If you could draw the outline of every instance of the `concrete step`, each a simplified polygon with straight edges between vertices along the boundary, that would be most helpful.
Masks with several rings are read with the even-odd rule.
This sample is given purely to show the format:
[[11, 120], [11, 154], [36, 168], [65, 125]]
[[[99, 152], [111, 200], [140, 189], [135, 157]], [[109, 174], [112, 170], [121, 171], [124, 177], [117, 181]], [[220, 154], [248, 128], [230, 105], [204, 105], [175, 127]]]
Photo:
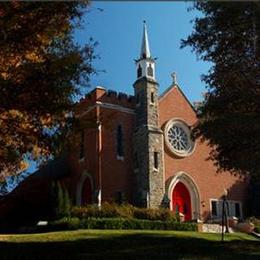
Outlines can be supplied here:
[[[202, 226], [202, 232], [213, 233], [221, 233], [222, 231], [222, 226], [218, 224], [212, 224], [204, 223]], [[229, 229], [229, 233], [234, 233], [234, 231], [230, 226]], [[224, 228], [224, 233], [225, 231], [225, 226]]]

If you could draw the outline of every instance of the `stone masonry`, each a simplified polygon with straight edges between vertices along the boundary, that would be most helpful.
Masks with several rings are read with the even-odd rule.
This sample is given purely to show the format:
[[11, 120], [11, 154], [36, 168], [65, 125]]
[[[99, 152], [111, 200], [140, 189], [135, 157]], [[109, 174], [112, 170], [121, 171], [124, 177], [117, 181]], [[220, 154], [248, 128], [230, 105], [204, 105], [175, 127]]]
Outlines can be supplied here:
[[154, 80], [143, 77], [135, 82], [134, 84], [136, 100], [137, 100], [136, 107], [136, 120], [134, 136], [134, 155], [135, 165], [134, 170], [136, 177], [135, 188], [136, 186], [135, 201], [137, 205], [150, 208], [155, 208], [160, 206], [164, 195], [164, 171], [163, 148], [163, 134], [158, 125], [158, 83]]

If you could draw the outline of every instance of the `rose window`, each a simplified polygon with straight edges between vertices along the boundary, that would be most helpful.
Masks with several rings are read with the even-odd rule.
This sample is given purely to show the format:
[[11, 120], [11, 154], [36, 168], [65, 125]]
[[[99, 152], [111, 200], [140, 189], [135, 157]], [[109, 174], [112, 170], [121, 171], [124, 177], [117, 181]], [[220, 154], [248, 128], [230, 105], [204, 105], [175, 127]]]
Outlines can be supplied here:
[[176, 155], [184, 157], [189, 155], [193, 152], [194, 148], [194, 143], [191, 138], [190, 135], [191, 135], [190, 130], [186, 123], [181, 120], [177, 119], [176, 120], [172, 120], [167, 123], [165, 130], [165, 137], [166, 143], [169, 149]]

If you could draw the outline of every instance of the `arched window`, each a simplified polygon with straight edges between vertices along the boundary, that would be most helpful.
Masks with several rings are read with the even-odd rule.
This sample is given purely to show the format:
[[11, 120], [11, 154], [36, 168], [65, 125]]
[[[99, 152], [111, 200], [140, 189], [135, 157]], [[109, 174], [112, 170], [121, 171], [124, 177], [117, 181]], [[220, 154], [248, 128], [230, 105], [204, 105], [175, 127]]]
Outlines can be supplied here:
[[85, 134], [83, 129], [80, 134], [80, 148], [79, 155], [79, 159], [83, 159], [85, 156]]
[[117, 156], [119, 157], [123, 157], [124, 155], [123, 139], [123, 132], [122, 127], [123, 126], [119, 125], [117, 127], [117, 141], [116, 139], [117, 143], [116, 141], [117, 147]]
[[81, 198], [81, 205], [85, 205], [93, 203], [92, 202], [92, 188], [91, 181], [89, 177], [86, 177], [86, 178], [83, 183], [82, 187]]
[[150, 63], [149, 64], [149, 68], [148, 66], [147, 72], [148, 76], [154, 77], [153, 76], [153, 69]]
[[138, 78], [142, 76], [142, 69], [140, 65], [141, 64], [139, 64], [137, 72], [137, 78]]

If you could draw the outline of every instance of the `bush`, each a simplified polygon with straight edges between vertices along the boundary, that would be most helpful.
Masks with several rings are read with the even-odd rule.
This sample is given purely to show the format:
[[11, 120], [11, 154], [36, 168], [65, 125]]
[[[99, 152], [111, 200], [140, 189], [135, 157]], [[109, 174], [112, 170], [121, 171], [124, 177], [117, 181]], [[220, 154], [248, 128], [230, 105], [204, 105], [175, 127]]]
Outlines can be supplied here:
[[50, 229], [55, 230], [71, 230], [80, 228], [85, 229], [129, 229], [152, 230], [171, 230], [192, 231], [197, 231], [197, 225], [194, 223], [181, 223], [173, 221], [149, 220], [140, 219], [114, 218], [86, 218], [80, 219], [75, 217], [73, 218], [63, 218], [59, 220], [50, 223]]
[[257, 225], [254, 229], [255, 232], [260, 234], [260, 224], [258, 227]]
[[260, 226], [260, 219], [259, 219], [255, 217], [251, 217], [250, 219], [249, 217], [249, 222], [253, 223], [255, 226]]
[[119, 217], [120, 215], [119, 210], [118, 212], [117, 207], [120, 207], [114, 204], [104, 203], [102, 206], [102, 208], [100, 208], [96, 205], [91, 205], [83, 207], [73, 207], [71, 211], [71, 215], [82, 219], [83, 218], [95, 217], [96, 218], [104, 218]]
[[164, 220], [164, 221], [168, 220], [172, 220], [176, 221], [176, 219], [175, 217], [169, 209], [159, 208], [161, 209], [149, 209], [139, 208], [135, 208], [134, 211], [134, 217], [138, 219], [156, 220]]
[[71, 203], [69, 195], [68, 190], [62, 187], [61, 183], [59, 181], [57, 182], [53, 182], [52, 184], [51, 195], [50, 195], [52, 199], [52, 214], [51, 218], [58, 219], [64, 217], [68, 217], [70, 216], [71, 208]]
[[120, 216], [120, 217], [125, 218], [130, 218], [130, 219], [134, 218], [134, 211], [135, 207], [129, 204], [123, 204], [119, 206], [117, 206], [117, 210]]
[[71, 217], [65, 217], [58, 220], [52, 221], [48, 223], [48, 226], [50, 230], [56, 230], [54, 231], [63, 230], [75, 230], [80, 228], [81, 226], [81, 222], [79, 218], [75, 217], [69, 218]]
[[76, 207], [73, 208], [71, 214], [72, 216], [80, 218], [80, 219], [92, 217], [97, 218], [118, 218], [133, 219], [133, 218], [150, 220], [177, 221], [176, 217], [173, 214], [169, 209], [162, 208], [158, 209], [153, 209], [137, 208], [132, 206], [128, 204], [120, 205], [114, 204], [104, 203], [101, 208], [101, 209], [96, 206]]

